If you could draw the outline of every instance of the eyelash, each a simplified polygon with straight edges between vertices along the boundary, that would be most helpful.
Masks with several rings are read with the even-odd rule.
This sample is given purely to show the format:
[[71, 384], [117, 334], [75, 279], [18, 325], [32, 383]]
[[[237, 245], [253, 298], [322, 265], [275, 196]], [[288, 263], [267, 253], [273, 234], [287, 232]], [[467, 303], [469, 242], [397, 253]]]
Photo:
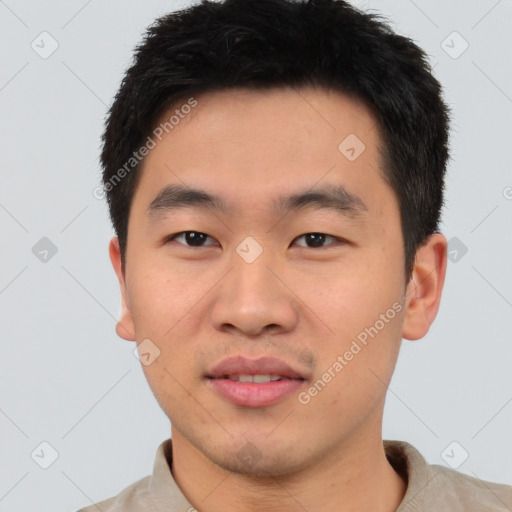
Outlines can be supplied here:
[[[338, 237], [324, 233], [318, 232], [308, 232], [295, 238], [294, 241], [308, 235], [319, 235], [333, 239], [337, 244], [342, 244], [347, 243], [347, 241]], [[206, 236], [213, 239], [213, 237], [211, 237], [205, 233], [196, 231], [182, 231], [169, 236], [165, 238], [164, 243], [174, 242], [176, 238], [182, 235], [186, 235], [188, 233], [194, 233]], [[198, 248], [214, 246], [214, 244], [196, 246], [184, 244], [177, 242], [186, 247], [193, 248]], [[330, 244], [326, 246], [314, 247], [310, 247], [306, 245], [300, 246], [301, 247], [311, 249], [320, 249], [328, 247], [333, 244]]]

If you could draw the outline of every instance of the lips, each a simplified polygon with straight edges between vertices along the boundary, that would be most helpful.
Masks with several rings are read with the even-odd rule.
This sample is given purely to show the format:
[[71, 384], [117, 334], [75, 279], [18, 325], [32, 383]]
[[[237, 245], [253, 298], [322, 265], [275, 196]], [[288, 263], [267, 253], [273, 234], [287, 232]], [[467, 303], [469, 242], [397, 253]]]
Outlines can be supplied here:
[[252, 408], [269, 407], [275, 405], [299, 390], [306, 385], [306, 374], [300, 372], [284, 361], [275, 358], [267, 357], [256, 359], [251, 359], [241, 356], [235, 356], [223, 360], [206, 373], [205, 382], [211, 390], [223, 399], [237, 406], [245, 408]]
[[241, 356], [233, 356], [225, 359], [206, 372], [206, 377], [214, 379], [225, 378], [223, 379], [234, 378], [241, 376], [256, 376], [269, 375], [273, 377], [292, 379], [306, 380], [306, 375], [295, 369], [290, 365], [282, 360], [270, 357], [263, 357], [256, 359], [251, 359]]

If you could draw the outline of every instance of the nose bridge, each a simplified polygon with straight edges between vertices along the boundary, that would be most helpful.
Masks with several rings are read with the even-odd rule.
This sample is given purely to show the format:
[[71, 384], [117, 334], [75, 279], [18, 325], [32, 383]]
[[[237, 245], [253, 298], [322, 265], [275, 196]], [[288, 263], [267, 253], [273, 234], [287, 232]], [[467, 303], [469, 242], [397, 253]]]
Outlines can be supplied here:
[[274, 274], [279, 273], [277, 269], [277, 259], [270, 248], [257, 247], [254, 240], [246, 240], [238, 246], [232, 259], [231, 270], [223, 280], [219, 288], [212, 314], [212, 318], [217, 328], [228, 324], [248, 334], [256, 334], [269, 325], [278, 326], [285, 330], [292, 328], [296, 320], [296, 312], [291, 295]]
[[270, 261], [268, 250], [265, 255], [261, 255], [253, 261], [246, 261], [243, 256], [238, 255], [233, 258], [233, 269], [232, 273], [234, 278], [233, 291], [237, 288], [237, 292], [245, 294], [252, 291], [256, 294], [266, 290], [270, 291], [269, 277], [272, 275], [268, 268]]
[[232, 267], [230, 288], [230, 292], [239, 304], [261, 303], [259, 307], [268, 302], [276, 298], [282, 291], [277, 289], [277, 284], [272, 274], [269, 269], [275, 261], [275, 257], [272, 253], [272, 248], [265, 244], [257, 242], [254, 238], [248, 237], [238, 245], [232, 259]]

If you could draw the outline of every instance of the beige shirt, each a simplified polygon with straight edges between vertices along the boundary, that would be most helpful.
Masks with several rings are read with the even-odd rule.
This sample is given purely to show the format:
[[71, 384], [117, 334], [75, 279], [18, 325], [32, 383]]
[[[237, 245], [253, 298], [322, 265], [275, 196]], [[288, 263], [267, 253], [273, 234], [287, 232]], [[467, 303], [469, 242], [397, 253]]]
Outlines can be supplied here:
[[[406, 493], [396, 512], [512, 512], [512, 486], [487, 482], [438, 465], [429, 465], [420, 453], [411, 445], [405, 442], [383, 440], [387, 458], [397, 472], [403, 476], [408, 482]], [[171, 473], [172, 451], [172, 439], [166, 439], [157, 449], [152, 475], [141, 479], [126, 488], [118, 495], [82, 509], [78, 512], [155, 512], [194, 512], [195, 510], [185, 497], [176, 483]]]

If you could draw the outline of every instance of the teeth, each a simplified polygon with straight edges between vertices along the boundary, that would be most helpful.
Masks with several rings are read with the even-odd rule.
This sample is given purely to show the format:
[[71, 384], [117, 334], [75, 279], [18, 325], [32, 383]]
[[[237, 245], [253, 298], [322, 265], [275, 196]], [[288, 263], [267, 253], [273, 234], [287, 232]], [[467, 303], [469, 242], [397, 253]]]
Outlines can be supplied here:
[[278, 375], [268, 374], [262, 374], [252, 375], [243, 374], [239, 375], [229, 375], [228, 378], [234, 381], [246, 383], [266, 383], [281, 380], [287, 379], [287, 377], [283, 377]]

